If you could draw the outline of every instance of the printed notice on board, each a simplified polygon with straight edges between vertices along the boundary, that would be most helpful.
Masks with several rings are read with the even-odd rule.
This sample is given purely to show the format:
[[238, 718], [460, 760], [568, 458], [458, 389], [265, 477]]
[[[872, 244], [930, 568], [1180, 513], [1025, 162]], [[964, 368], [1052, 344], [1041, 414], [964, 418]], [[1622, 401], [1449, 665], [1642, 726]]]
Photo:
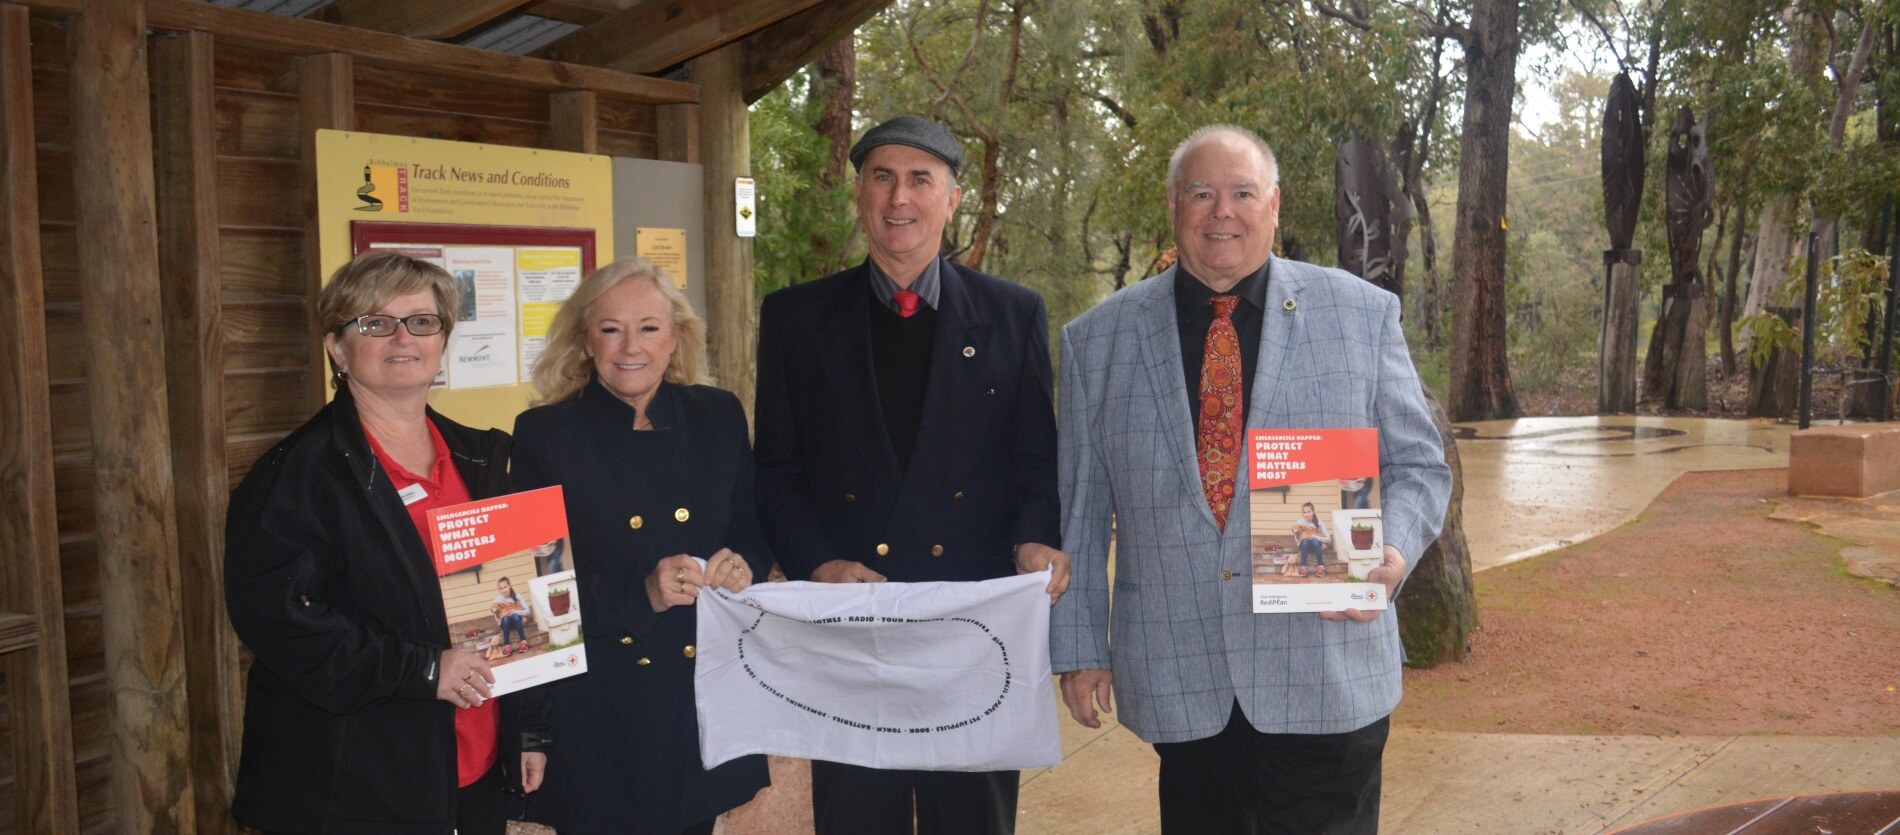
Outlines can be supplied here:
[[686, 229], [639, 227], [636, 231], [636, 254], [665, 270], [672, 279], [676, 288], [684, 289], [688, 286]]
[[461, 389], [513, 385], [518, 382], [515, 327], [515, 261], [513, 247], [444, 247], [444, 265], [460, 289], [462, 297], [459, 309], [452, 314], [455, 321], [447, 361], [450, 389]]
[[531, 248], [524, 247], [515, 251], [519, 282], [520, 328], [520, 368], [523, 379], [529, 377], [546, 344], [546, 338], [552, 319], [562, 303], [571, 295], [581, 280], [581, 250], [570, 247]]
[[755, 183], [752, 178], [741, 177], [735, 179], [735, 205], [736, 236], [741, 237], [756, 237], [756, 216]]

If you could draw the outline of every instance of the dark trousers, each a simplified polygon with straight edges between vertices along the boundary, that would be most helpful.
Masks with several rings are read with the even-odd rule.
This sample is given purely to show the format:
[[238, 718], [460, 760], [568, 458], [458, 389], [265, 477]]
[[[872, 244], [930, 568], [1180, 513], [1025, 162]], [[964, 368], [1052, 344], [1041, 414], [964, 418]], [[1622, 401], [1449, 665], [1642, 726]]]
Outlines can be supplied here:
[[1014, 832], [1020, 772], [954, 772], [883, 770], [822, 761], [812, 761], [812, 795], [816, 835], [944, 835], [1010, 835]]
[[498, 760], [481, 778], [467, 786], [458, 789], [456, 805], [457, 835], [505, 835], [509, 810], [509, 796], [505, 789], [502, 769]]
[[1389, 731], [1388, 717], [1360, 729], [1342, 734], [1267, 734], [1253, 729], [1236, 702], [1226, 729], [1212, 737], [1181, 743], [1161, 743], [1154, 746], [1160, 757], [1160, 804], [1163, 835], [1305, 835], [1373, 835], [1378, 829], [1382, 755]]

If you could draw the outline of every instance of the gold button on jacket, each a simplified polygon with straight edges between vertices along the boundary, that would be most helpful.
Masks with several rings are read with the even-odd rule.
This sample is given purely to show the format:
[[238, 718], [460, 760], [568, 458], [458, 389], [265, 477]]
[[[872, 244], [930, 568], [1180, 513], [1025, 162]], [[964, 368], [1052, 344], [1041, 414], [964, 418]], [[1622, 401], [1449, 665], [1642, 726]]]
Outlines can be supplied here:
[[683, 647], [682, 652], [683, 656], [690, 659], [696, 657], [696, 648], [692, 645], [687, 645]]
[[684, 523], [690, 519], [690, 513], [687, 508], [681, 507], [675, 511], [674, 518], [679, 522]]
[[878, 556], [888, 556], [890, 549], [888, 545], [889, 544], [881, 543], [876, 546], [875, 551]]
[[939, 544], [940, 545], [932, 545], [931, 552], [932, 556], [941, 557], [944, 552], [943, 546]]
[[641, 657], [635, 662], [639, 666], [646, 666], [650, 665], [651, 661], [648, 657]]
[[623, 645], [631, 645], [636, 641], [630, 636], [623, 636], [619, 642]]
[[628, 524], [631, 529], [638, 530], [642, 528], [644, 523], [643, 517], [639, 515], [635, 515], [629, 518]]

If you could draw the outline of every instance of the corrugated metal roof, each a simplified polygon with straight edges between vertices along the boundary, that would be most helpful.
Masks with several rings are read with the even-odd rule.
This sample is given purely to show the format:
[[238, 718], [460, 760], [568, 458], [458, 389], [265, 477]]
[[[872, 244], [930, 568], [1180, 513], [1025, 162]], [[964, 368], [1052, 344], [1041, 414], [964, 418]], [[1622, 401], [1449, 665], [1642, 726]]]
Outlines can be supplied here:
[[[465, 37], [453, 40], [458, 44], [523, 57], [582, 27], [577, 24], [526, 14], [504, 15], [489, 25], [478, 28]], [[207, 0], [217, 5], [292, 17], [306, 17], [331, 3], [335, 0]]]

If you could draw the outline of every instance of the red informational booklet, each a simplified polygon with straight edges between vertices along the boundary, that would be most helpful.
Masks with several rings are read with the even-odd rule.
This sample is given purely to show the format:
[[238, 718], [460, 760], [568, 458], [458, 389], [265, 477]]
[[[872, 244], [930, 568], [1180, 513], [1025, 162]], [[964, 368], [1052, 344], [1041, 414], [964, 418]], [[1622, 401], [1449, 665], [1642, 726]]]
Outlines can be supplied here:
[[583, 673], [587, 666], [582, 630], [582, 616], [561, 486], [555, 486], [428, 510], [428, 543], [439, 578], [452, 641], [456, 647], [485, 655], [495, 676], [495, 696]]
[[1378, 499], [1379, 479], [1378, 430], [1365, 429], [1254, 429], [1247, 432], [1247, 461], [1252, 547], [1253, 610], [1257, 613], [1310, 612], [1383, 609], [1388, 606], [1384, 584], [1367, 582], [1367, 574], [1383, 560], [1383, 531]]

